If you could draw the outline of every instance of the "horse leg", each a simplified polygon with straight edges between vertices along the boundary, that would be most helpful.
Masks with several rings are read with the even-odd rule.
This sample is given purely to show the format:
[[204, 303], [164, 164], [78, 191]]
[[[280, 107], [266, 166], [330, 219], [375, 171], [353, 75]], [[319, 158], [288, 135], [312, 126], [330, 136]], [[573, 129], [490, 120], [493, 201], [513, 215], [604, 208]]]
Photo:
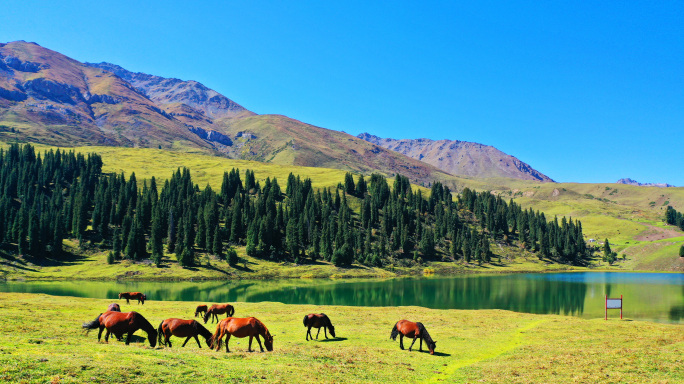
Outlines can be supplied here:
[[328, 339], [327, 332], [327, 327], [324, 326], [323, 328], [324, 330], [324, 334], [326, 339]]
[[[311, 328], [311, 326], [309, 326], [306, 333], [306, 341], [310, 340], [309, 339]], [[312, 337], [311, 337], [312, 339], [314, 338]]]
[[105, 327], [101, 326], [99, 328], [98, 338], [98, 342], [100, 342], [102, 333], [104, 329], [104, 328]]
[[415, 342], [418, 338], [414, 338], [412, 343], [411, 344], [410, 348], [409, 346], [409, 351], [411, 351], [413, 346]]
[[403, 350], [404, 350], [403, 339], [404, 338], [403, 334], [400, 334], [400, 349]]
[[227, 333], [226, 338], [226, 352], [231, 352], [229, 351], [229, 347], [228, 345], [231, 335], [230, 333]]
[[421, 337], [420, 340], [419, 351], [422, 352], [422, 344], [423, 340]]
[[255, 336], [255, 337], [260, 347], [261, 352], [264, 352], [264, 349], [261, 342], [258, 334], [256, 335]]
[[197, 343], [199, 348], [201, 349], [202, 348], [197, 335], [194, 336], [194, 337]]
[[108, 329], [105, 335], [105, 342], [108, 343], [108, 339], [110, 335], [110, 333], [109, 329]]
[[320, 329], [321, 329], [319, 326], [317, 334], [316, 339], [318, 339], [320, 333]]
[[127, 338], [125, 344], [128, 345], [129, 345], [130, 341], [132, 337], [133, 332], [129, 332], [127, 336]]
[[249, 341], [248, 352], [252, 352], [251, 345], [252, 347], [253, 336], [249, 336]]
[[185, 341], [182, 345], [183, 348], [191, 338], [191, 336], [190, 336], [188, 337], [187, 337]]

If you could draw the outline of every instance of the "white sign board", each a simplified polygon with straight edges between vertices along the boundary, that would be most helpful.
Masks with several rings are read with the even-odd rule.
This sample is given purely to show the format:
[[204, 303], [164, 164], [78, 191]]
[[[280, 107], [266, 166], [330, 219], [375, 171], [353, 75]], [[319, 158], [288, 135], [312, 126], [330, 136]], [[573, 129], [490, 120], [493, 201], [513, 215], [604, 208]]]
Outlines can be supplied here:
[[622, 307], [622, 300], [620, 299], [607, 299], [606, 302], [606, 308], [609, 309], [621, 309]]

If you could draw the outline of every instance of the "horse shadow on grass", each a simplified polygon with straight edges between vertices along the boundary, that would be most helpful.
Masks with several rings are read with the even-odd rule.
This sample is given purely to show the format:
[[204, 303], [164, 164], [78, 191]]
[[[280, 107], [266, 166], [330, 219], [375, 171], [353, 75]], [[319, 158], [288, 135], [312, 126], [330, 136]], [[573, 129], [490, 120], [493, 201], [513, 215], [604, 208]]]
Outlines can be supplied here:
[[348, 338], [341, 337], [337, 337], [335, 338], [325, 339], [317, 340], [320, 342], [340, 342], [348, 340]]

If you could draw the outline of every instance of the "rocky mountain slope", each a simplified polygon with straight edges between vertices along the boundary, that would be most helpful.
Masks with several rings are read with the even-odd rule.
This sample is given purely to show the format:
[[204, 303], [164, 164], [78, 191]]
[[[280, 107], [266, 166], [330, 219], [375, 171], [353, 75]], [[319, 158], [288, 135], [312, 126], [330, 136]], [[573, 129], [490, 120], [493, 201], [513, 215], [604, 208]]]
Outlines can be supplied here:
[[34, 43], [17, 41], [0, 45], [0, 141], [24, 141], [62, 146], [95, 145], [159, 148], [207, 152], [232, 158], [253, 160], [288, 165], [327, 167], [365, 172], [402, 173], [415, 182], [426, 183], [450, 176], [436, 168], [344, 133], [313, 126], [284, 116], [270, 115], [257, 115], [217, 92], [195, 81], [187, 81], [131, 72], [110, 63], [85, 64]]
[[383, 138], [367, 133], [361, 133], [358, 137], [369, 142], [427, 163], [453, 175], [462, 175], [482, 178], [503, 177], [546, 182], [554, 182], [551, 178], [534, 169], [529, 165], [512, 156], [506, 154], [491, 146], [470, 142], [452, 140], [406, 139], [399, 140], [388, 138]]
[[624, 184], [629, 185], [640, 186], [665, 187], [673, 187], [675, 186], [670, 184], [664, 183], [641, 183], [637, 181], [630, 178], [622, 178], [615, 183], [620, 184]]

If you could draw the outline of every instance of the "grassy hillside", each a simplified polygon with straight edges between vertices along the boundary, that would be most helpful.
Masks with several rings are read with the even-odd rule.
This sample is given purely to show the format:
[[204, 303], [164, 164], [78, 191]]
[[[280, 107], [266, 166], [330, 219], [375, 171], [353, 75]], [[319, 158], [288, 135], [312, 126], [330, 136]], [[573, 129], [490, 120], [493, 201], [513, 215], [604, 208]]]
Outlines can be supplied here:
[[[588, 320], [552, 315], [534, 315], [494, 310], [471, 311], [453, 310], [434, 310], [418, 307], [358, 307], [291, 305], [276, 303], [234, 303], [237, 317], [255, 316], [264, 322], [274, 336], [274, 352], [246, 352], [248, 339], [231, 338], [231, 352], [209, 350], [204, 343], [200, 350], [193, 340], [181, 349], [182, 339], [173, 337], [174, 346], [150, 348], [142, 331], [137, 331], [130, 346], [111, 338], [108, 344], [97, 342], [97, 333], [84, 334], [80, 324], [95, 318], [113, 301], [29, 294], [0, 294], [0, 306], [3, 310], [3, 331], [0, 335], [0, 377], [9, 382], [128, 382], [133, 383], [166, 382], [248, 383], [323, 382], [363, 383], [368, 382], [455, 382], [523, 383], [538, 382], [673, 383], [684, 381], [681, 359], [684, 348], [684, 337], [679, 326], [643, 322], [595, 319]], [[435, 356], [424, 352], [400, 350], [397, 342], [388, 339], [393, 323], [403, 318], [422, 321], [437, 344]], [[163, 319], [172, 317], [191, 318], [196, 302], [147, 302], [144, 306], [122, 305], [124, 311], [137, 310], [156, 327]], [[302, 316], [312, 312], [324, 312], [331, 318], [339, 338], [306, 342]], [[207, 325], [213, 333], [216, 326]]]
[[466, 187], [478, 190], [489, 190], [507, 199], [511, 198], [524, 207], [544, 212], [547, 218], [566, 216], [581, 220], [586, 238], [596, 240], [595, 244], [602, 243], [608, 237], [614, 251], [627, 256], [627, 260], [618, 262], [615, 267], [625, 269], [684, 271], [684, 258], [678, 258], [678, 248], [684, 241], [684, 232], [664, 223], [665, 206], [670, 205], [679, 210], [684, 210], [684, 187], [670, 188], [644, 187], [610, 183], [542, 183], [503, 178], [487, 179], [459, 178], [459, 190]]

